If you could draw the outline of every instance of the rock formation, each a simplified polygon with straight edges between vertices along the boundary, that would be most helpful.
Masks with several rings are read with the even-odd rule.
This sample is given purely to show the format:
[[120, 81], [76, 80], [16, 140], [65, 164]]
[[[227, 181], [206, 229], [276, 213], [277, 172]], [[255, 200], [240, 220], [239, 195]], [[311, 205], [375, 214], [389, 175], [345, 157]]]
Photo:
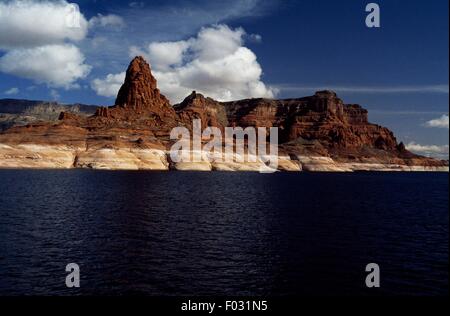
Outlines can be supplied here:
[[258, 170], [260, 163], [247, 164], [215, 162], [188, 164], [172, 164], [166, 154], [173, 142], [169, 138], [170, 131], [176, 126], [192, 127], [192, 119], [201, 119], [204, 128], [214, 126], [223, 129], [227, 126], [279, 127], [279, 166], [280, 170], [333, 171], [382, 170], [416, 171], [425, 170], [448, 170], [448, 163], [434, 159], [418, 156], [407, 151], [402, 143], [398, 143], [392, 132], [386, 128], [368, 122], [368, 112], [359, 105], [345, 104], [333, 91], [320, 91], [309, 97], [282, 100], [262, 99], [251, 99], [228, 102], [220, 102], [194, 92], [179, 104], [172, 106], [164, 95], [160, 93], [148, 63], [141, 57], [135, 57], [127, 69], [125, 81], [120, 89], [114, 106], [98, 108], [94, 115], [88, 116], [70, 112], [61, 113], [58, 122], [35, 123], [24, 126], [15, 126], [0, 134], [0, 167], [127, 169], [140, 169], [165, 170], [172, 168], [183, 170]]
[[346, 105], [333, 91], [319, 91], [313, 96], [297, 99], [278, 100], [264, 99], [250, 99], [223, 103], [204, 97], [200, 94], [193, 93], [180, 104], [175, 106], [181, 116], [201, 118], [203, 122], [207, 122], [211, 125], [221, 127], [219, 121], [228, 122], [230, 126], [240, 126], [244, 128], [249, 126], [260, 127], [278, 127], [280, 132], [280, 143], [287, 147], [297, 144], [298, 150], [303, 151], [307, 149], [307, 143], [319, 143], [316, 147], [317, 154], [355, 155], [365, 148], [390, 152], [395, 155], [405, 154], [405, 149], [399, 151], [397, 141], [392, 132], [388, 129], [368, 122], [368, 112], [359, 105]]
[[182, 103], [174, 106], [182, 121], [188, 124], [194, 119], [201, 119], [203, 129], [209, 126], [218, 127], [222, 129], [228, 125], [228, 119], [225, 107], [221, 103], [210, 98], [205, 98], [204, 96], [193, 91]]
[[[126, 72], [126, 78], [118, 93], [114, 106], [107, 108], [103, 107], [98, 109], [94, 117], [97, 118], [106, 118], [112, 121], [120, 121], [133, 122], [145, 120], [152, 121], [150, 125], [157, 127], [164, 127], [171, 128], [176, 125], [176, 113], [166, 97], [162, 95], [157, 87], [157, 82], [151, 72], [150, 66], [141, 56], [133, 58]], [[102, 120], [103, 124], [106, 121]]]

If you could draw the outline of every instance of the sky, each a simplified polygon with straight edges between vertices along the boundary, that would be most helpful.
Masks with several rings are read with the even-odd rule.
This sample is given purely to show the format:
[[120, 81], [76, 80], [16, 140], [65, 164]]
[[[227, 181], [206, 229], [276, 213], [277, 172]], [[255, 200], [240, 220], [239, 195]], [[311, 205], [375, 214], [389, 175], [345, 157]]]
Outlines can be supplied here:
[[352, 0], [239, 0], [217, 1], [211, 0], [133, 1], [101, 0], [66, 0], [54, 1], [32, 0], [0, 0], [0, 98], [16, 98], [102, 105], [112, 105], [128, 64], [134, 55], [142, 55], [148, 59], [161, 90], [175, 105], [193, 90], [220, 100], [228, 100], [252, 97], [287, 98], [311, 95], [317, 90], [328, 89], [335, 90], [345, 103], [357, 103], [368, 109], [370, 121], [390, 128], [413, 152], [448, 159], [449, 122], [449, 85], [448, 0], [419, 1], [393, 0], [376, 1], [380, 9], [380, 28], [366, 27], [366, 5], [372, 1]]

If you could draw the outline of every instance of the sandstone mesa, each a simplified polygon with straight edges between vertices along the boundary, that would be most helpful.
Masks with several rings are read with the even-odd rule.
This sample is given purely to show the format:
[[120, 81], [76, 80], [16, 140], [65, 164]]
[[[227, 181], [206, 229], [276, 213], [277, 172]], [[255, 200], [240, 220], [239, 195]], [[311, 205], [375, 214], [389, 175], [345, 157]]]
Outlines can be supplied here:
[[211, 126], [223, 130], [226, 126], [255, 127], [279, 127], [279, 158], [278, 169], [282, 171], [330, 171], [341, 172], [364, 171], [448, 171], [448, 162], [416, 155], [408, 151], [402, 143], [398, 143], [392, 132], [387, 128], [368, 122], [368, 112], [359, 105], [345, 104], [333, 91], [320, 91], [311, 96], [295, 99], [276, 100], [270, 99], [249, 99], [230, 102], [220, 102], [194, 92], [181, 103], [172, 106], [167, 99], [159, 90], [148, 63], [141, 57], [135, 57], [128, 67], [125, 81], [120, 89], [114, 106], [98, 108], [94, 115], [85, 116], [70, 112], [62, 112], [57, 122], [31, 123], [25, 126], [13, 126], [0, 134], [0, 168], [41, 168], [60, 169], [85, 168], [115, 170], [148, 170], [259, 171], [263, 161], [250, 163], [224, 162], [220, 159], [198, 162], [172, 162], [168, 152], [174, 141], [170, 139], [170, 132], [174, 127], [181, 126], [191, 129], [193, 119], [201, 119], [204, 128]]

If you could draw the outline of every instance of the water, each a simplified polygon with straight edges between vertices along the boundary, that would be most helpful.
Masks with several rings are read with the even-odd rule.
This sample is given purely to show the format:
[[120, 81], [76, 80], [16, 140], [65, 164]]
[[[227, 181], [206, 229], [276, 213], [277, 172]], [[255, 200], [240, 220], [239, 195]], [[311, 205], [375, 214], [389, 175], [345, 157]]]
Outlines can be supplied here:
[[[448, 175], [431, 173], [394, 173], [322, 174], [295, 173], [259, 174], [255, 173], [103, 172], [84, 170], [56, 171], [12, 171], [0, 171], [0, 295], [225, 295], [249, 295], [270, 296], [293, 295], [448, 295]], [[365, 266], [373, 261], [381, 266], [381, 289], [365, 288]], [[65, 265], [76, 262], [81, 268], [81, 289], [65, 288]]]

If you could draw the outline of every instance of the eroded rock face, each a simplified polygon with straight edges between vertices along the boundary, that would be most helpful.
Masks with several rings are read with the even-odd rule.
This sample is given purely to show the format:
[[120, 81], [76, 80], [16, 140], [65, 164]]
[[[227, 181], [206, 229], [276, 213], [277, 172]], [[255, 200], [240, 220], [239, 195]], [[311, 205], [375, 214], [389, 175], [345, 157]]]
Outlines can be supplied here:
[[287, 143], [301, 138], [308, 141], [317, 140], [324, 146], [328, 148], [351, 148], [355, 149], [365, 146], [375, 147], [379, 149], [397, 151], [397, 142], [392, 132], [385, 128], [369, 123], [367, 110], [358, 105], [346, 105], [331, 91], [319, 91], [314, 96], [296, 99], [280, 100], [254, 99], [223, 103], [227, 111], [230, 122], [238, 126], [253, 126], [280, 127], [280, 143]]
[[118, 93], [114, 106], [107, 108], [103, 107], [98, 109], [94, 117], [99, 118], [105, 118], [111, 121], [138, 121], [146, 118], [152, 126], [159, 127], [166, 125], [171, 128], [176, 125], [177, 116], [173, 108], [166, 97], [162, 95], [157, 87], [157, 82], [152, 73], [149, 64], [145, 61], [143, 57], [138, 56], [132, 60], [127, 70], [125, 80]]
[[448, 170], [448, 163], [416, 155], [408, 151], [402, 143], [398, 144], [396, 138], [389, 129], [368, 122], [368, 111], [356, 104], [345, 104], [333, 91], [318, 91], [312, 96], [302, 98], [281, 100], [265, 99], [251, 99], [229, 102], [220, 102], [194, 92], [181, 103], [172, 107], [167, 99], [159, 91], [149, 65], [142, 57], [135, 57], [128, 67], [125, 81], [119, 92], [114, 106], [98, 108], [95, 115], [90, 116], [61, 112], [59, 123], [51, 122], [12, 127], [0, 135], [0, 167], [47, 168], [143, 169], [166, 170], [170, 168], [180, 170], [209, 170], [254, 171], [260, 169], [261, 163], [244, 163], [212, 161], [204, 163], [185, 163], [171, 164], [167, 154], [174, 141], [169, 139], [170, 130], [178, 125], [192, 128], [192, 120], [201, 119], [203, 128], [213, 126], [223, 130], [226, 126], [253, 127], [279, 127], [279, 169], [287, 171], [344, 171], [369, 170]]
[[118, 93], [115, 103], [116, 106], [123, 107], [129, 107], [135, 110], [142, 109], [152, 109], [156, 110], [162, 107], [171, 108], [169, 102], [166, 97], [162, 95], [157, 87], [157, 82], [151, 72], [150, 65], [141, 57], [139, 56], [134, 58], [127, 69], [125, 81]]
[[193, 91], [192, 94], [185, 98], [183, 102], [174, 106], [182, 121], [188, 125], [192, 125], [192, 120], [196, 119], [200, 119], [202, 123], [202, 129], [209, 127], [217, 127], [221, 129], [228, 126], [228, 120], [225, 108], [221, 103], [210, 98], [207, 98]]

